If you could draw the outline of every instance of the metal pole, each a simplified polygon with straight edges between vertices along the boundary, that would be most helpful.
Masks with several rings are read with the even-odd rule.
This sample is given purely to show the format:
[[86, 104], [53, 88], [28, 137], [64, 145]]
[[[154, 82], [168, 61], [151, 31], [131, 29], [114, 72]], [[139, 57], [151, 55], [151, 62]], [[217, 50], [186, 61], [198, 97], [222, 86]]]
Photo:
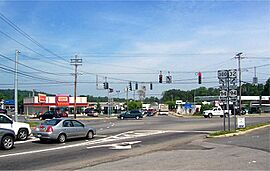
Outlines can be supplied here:
[[233, 102], [233, 106], [234, 114], [234, 129], [236, 132], [236, 115], [235, 106], [235, 102]]
[[110, 89], [108, 89], [108, 118], [110, 115], [110, 92], [109, 94]]
[[15, 53], [15, 74], [14, 87], [15, 85], [14, 90], [14, 95], [15, 107], [14, 120], [17, 121], [18, 121], [18, 58], [20, 51], [16, 50]]
[[229, 90], [230, 92], [229, 87], [230, 83], [229, 76], [229, 69], [227, 72], [227, 106], [228, 120], [228, 129], [230, 132], [230, 119], [229, 104]]
[[242, 53], [237, 53], [235, 58], [239, 59], [238, 60], [238, 68], [239, 82], [239, 105], [240, 115], [241, 113], [241, 107], [242, 109], [241, 102], [241, 62], [242, 56], [241, 58]]
[[127, 112], [128, 110], [128, 87], [126, 87], [126, 98], [127, 108]]

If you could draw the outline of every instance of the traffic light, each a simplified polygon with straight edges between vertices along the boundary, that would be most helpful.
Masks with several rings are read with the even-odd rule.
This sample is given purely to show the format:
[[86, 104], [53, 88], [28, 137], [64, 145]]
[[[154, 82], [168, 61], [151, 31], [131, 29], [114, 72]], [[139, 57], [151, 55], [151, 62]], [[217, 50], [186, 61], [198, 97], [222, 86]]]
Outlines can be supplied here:
[[160, 71], [159, 79], [159, 83], [162, 83], [162, 71]]
[[105, 82], [103, 83], [104, 89], [108, 89], [109, 87], [109, 86], [108, 82]]
[[153, 86], [151, 82], [150, 84], [150, 90], [154, 89], [153, 88]]
[[198, 72], [198, 84], [201, 84], [202, 82], [202, 73], [200, 72]]
[[132, 91], [132, 84], [133, 83], [129, 82], [129, 90]]
[[138, 83], [136, 82], [135, 86], [135, 90], [138, 90]]

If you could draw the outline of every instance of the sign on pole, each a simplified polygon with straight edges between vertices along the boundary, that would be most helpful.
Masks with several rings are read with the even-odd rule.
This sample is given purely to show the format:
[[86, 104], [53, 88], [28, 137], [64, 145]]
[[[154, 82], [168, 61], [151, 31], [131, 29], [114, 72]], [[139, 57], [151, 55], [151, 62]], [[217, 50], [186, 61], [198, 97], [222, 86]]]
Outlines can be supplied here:
[[224, 79], [228, 77], [228, 70], [219, 70], [218, 73], [218, 78], [220, 79]]
[[245, 117], [238, 117], [237, 120], [237, 128], [245, 128]]

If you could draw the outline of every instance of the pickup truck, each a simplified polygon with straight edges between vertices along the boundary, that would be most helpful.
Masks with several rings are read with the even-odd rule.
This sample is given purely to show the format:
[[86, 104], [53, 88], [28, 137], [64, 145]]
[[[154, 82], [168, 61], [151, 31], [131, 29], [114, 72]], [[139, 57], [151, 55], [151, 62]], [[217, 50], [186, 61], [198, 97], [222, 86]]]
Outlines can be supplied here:
[[25, 140], [29, 137], [31, 133], [31, 129], [29, 125], [29, 124], [21, 122], [16, 122], [11, 119], [11, 118], [4, 114], [0, 114], [0, 128], [2, 128], [9, 129], [14, 131], [16, 136], [16, 139], [21, 140]]
[[223, 117], [225, 113], [225, 117], [228, 116], [228, 113], [232, 114], [231, 113], [230, 109], [228, 112], [228, 110], [224, 110], [220, 107], [215, 107], [211, 110], [206, 110], [203, 112], [203, 116], [206, 118], [209, 118], [207, 117], [212, 118], [214, 116], [218, 116]]

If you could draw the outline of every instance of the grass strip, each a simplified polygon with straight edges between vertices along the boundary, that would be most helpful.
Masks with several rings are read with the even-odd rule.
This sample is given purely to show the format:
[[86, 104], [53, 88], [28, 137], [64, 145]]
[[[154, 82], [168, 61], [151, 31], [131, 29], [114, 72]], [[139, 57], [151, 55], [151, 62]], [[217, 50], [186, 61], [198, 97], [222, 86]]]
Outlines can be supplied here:
[[239, 128], [235, 131], [220, 131], [214, 132], [209, 134], [210, 137], [213, 137], [223, 135], [234, 133], [237, 133], [249, 130], [260, 127], [268, 125], [270, 125], [270, 122], [265, 122], [267, 123], [261, 123], [253, 125], [246, 126], [245, 128]]

